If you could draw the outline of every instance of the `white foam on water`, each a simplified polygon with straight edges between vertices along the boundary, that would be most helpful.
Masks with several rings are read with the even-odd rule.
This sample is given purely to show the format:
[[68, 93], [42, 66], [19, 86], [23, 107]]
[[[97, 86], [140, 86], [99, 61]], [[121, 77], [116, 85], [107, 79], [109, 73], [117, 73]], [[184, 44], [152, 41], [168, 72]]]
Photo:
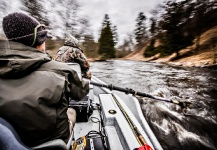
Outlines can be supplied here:
[[214, 147], [205, 137], [201, 136], [198, 135], [188, 131], [184, 129], [181, 125], [176, 123], [177, 122], [172, 121], [171, 124], [173, 124], [173, 125], [177, 131], [176, 133], [177, 133], [178, 140], [182, 143], [186, 142], [187, 140], [191, 139], [198, 142], [207, 147], [214, 149]]
[[162, 124], [160, 124], [160, 126], [158, 122], [152, 122], [154, 125], [162, 131], [163, 131], [165, 135], [169, 135], [169, 134], [172, 130], [176, 130], [177, 139], [178, 139], [180, 143], [184, 143], [190, 139], [199, 143], [205, 146], [210, 148], [211, 149], [215, 150], [215, 147], [209, 142], [210, 141], [205, 138], [207, 137], [200, 136], [194, 133], [190, 132], [185, 129], [180, 125], [173, 121], [170, 121], [170, 122], [165, 119], [162, 120]]
[[207, 120], [208, 120], [216, 124], [217, 122], [216, 121], [216, 117], [212, 115], [213, 116], [210, 116], [210, 112], [208, 110], [204, 109], [204, 110], [197, 113], [197, 116], [200, 116], [206, 119]]
[[169, 94], [171, 92], [166, 88], [159, 88], [155, 90], [150, 94], [153, 95], [163, 97]]
[[[170, 114], [174, 116], [180, 120], [181, 120], [185, 117], [179, 113], [176, 112], [171, 110], [165, 105], [161, 103], [157, 103], [156, 106], [160, 108], [160, 109], [170, 113]], [[168, 105], [169, 105], [169, 104], [168, 103]]]
[[162, 123], [160, 126], [157, 122], [151, 122], [162, 131], [163, 131], [165, 135], [168, 135], [169, 134], [171, 130], [168, 125], [168, 122], [165, 118], [164, 120], [163, 118]]
[[[159, 122], [154, 122], [152, 123], [167, 135], [172, 131], [176, 131], [177, 136], [178, 140], [182, 143], [184, 143], [188, 140], [190, 139], [197, 142], [202, 144], [203, 145], [212, 149], [216, 149], [215, 148], [211, 143], [206, 137], [200, 136], [194, 133], [190, 132], [183, 128], [184, 127], [174, 121], [169, 121], [165, 119], [163, 119], [160, 125]], [[184, 119], [184, 115], [183, 117], [180, 113], [178, 113], [169, 109], [170, 104], [165, 105], [159, 102], [160, 103], [155, 103], [155, 106], [164, 111], [168, 112], [175, 117], [180, 120]], [[207, 116], [207, 112], [208, 113], [205, 109], [204, 111], [197, 112], [199, 113], [198, 116]], [[215, 119], [211, 116], [206, 118], [209, 120], [213, 120], [212, 121]]]
[[209, 111], [205, 108], [200, 110], [194, 109], [186, 109], [186, 110], [185, 114], [188, 115], [189, 115], [197, 117], [202, 117], [211, 122], [215, 124], [217, 124], [217, 117], [211, 114], [214, 114], [214, 112], [211, 112]]

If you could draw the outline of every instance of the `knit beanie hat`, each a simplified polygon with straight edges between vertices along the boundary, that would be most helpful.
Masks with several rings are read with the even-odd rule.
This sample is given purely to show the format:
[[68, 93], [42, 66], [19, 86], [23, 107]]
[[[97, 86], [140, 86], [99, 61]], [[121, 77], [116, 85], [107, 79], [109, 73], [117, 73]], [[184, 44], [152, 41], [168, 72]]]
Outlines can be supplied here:
[[42, 44], [46, 39], [47, 37], [47, 32], [48, 31], [44, 30], [44, 25], [40, 24], [36, 19], [32, 17], [22, 13], [12, 13], [3, 18], [3, 29], [5, 34], [8, 39], [8, 40], [18, 42], [26, 45], [29, 46], [35, 47]]

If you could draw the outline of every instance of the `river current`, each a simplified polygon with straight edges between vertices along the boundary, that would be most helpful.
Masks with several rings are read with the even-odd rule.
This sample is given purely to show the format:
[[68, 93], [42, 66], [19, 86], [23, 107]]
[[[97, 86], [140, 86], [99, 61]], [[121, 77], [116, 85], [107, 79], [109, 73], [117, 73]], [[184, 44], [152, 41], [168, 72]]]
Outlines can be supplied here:
[[142, 92], [148, 93], [153, 95], [181, 101], [189, 101], [193, 104], [187, 108], [183, 109], [176, 105], [169, 103], [153, 100], [146, 98], [141, 98], [139, 99], [143, 113], [151, 128], [164, 149], [169, 150], [217, 150], [217, 70], [213, 70], [205, 68], [177, 67], [159, 63], [141, 62], [137, 61], [113, 60], [111, 61], [91, 62], [91, 70], [92, 74], [108, 84], [114, 84], [114, 85], [133, 89]]

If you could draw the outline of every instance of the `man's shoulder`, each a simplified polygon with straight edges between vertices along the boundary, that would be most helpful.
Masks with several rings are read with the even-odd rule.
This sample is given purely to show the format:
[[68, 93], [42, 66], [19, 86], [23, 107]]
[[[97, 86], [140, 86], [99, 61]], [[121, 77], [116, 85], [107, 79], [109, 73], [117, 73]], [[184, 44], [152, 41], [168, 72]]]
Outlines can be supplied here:
[[40, 70], [44, 70], [42, 69], [49, 71], [49, 70], [52, 71], [59, 71], [57, 72], [61, 71], [68, 72], [68, 71], [73, 72], [75, 71], [80, 73], [81, 71], [80, 65], [77, 63], [65, 63], [52, 60], [42, 65]]
[[70, 70], [70, 68], [66, 63], [60, 62], [53, 60], [50, 61], [44, 64], [43, 65], [42, 67], [47, 69], [50, 70], [48, 69], [53, 70]]
[[58, 51], [63, 51], [73, 48], [73, 47], [67, 45], [63, 45], [65, 46], [60, 47]]
[[70, 74], [74, 76], [76, 73], [80, 79], [81, 77], [81, 69], [79, 64], [75, 63], [68, 63], [58, 62], [53, 60], [51, 61], [50, 61], [42, 65], [38, 70], [44, 71], [53, 72], [61, 75], [65, 75], [63, 76]]

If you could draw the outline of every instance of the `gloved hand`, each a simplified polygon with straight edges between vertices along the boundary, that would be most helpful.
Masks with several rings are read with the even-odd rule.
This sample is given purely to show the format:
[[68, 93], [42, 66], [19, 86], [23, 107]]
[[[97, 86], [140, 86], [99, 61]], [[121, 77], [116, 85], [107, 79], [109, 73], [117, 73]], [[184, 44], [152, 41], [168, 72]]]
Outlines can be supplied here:
[[88, 79], [91, 79], [92, 75], [90, 71], [86, 72], [81, 76]]

